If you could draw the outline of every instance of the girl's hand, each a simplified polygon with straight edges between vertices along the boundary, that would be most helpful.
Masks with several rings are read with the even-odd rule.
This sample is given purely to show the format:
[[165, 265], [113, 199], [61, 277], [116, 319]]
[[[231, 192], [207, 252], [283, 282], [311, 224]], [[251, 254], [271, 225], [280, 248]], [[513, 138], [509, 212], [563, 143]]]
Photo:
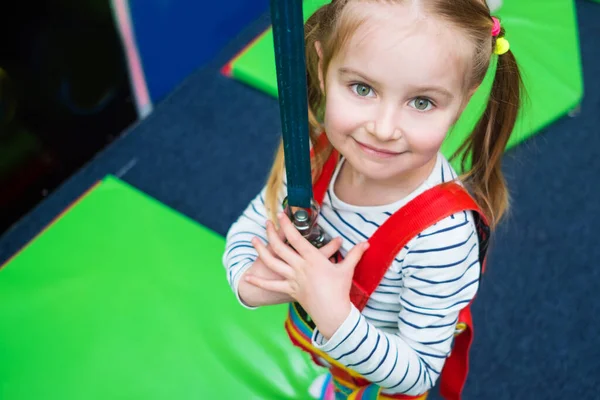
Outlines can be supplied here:
[[[295, 301], [289, 294], [270, 291], [251, 284], [243, 277], [251, 275], [266, 281], [277, 281], [284, 278], [265, 265], [263, 257], [278, 258], [273, 252], [270, 244], [266, 246], [263, 243], [264, 251], [262, 257], [259, 252], [259, 257], [243, 275], [238, 288], [239, 296], [245, 304], [251, 307], [255, 307], [287, 303]], [[320, 249], [321, 253], [326, 257], [332, 257], [339, 249], [341, 245], [341, 241], [329, 245]], [[276, 230], [270, 221], [267, 221], [267, 230], [272, 229], [281, 242], [285, 240], [285, 235], [281, 229]], [[255, 239], [261, 243], [260, 239]]]
[[261, 259], [259, 257], [248, 270], [244, 272], [242, 278], [239, 283], [238, 290], [239, 296], [243, 303], [250, 307], [257, 307], [288, 303], [294, 301], [290, 296], [284, 293], [272, 292], [250, 284], [244, 277], [252, 275], [268, 281], [281, 279], [281, 277], [265, 266]]
[[278, 215], [281, 229], [290, 246], [286, 244], [271, 224], [266, 227], [270, 250], [256, 239], [252, 242], [265, 266], [283, 278], [276, 280], [267, 280], [248, 273], [245, 278], [250, 284], [268, 291], [286, 294], [298, 301], [311, 317], [322, 335], [328, 340], [350, 314], [351, 304], [349, 295], [355, 267], [368, 247], [368, 242], [356, 245], [341, 263], [334, 264], [328, 259], [336, 252], [328, 250], [339, 249], [342, 239], [336, 238], [321, 249], [317, 249], [300, 234], [286, 215], [282, 213]]

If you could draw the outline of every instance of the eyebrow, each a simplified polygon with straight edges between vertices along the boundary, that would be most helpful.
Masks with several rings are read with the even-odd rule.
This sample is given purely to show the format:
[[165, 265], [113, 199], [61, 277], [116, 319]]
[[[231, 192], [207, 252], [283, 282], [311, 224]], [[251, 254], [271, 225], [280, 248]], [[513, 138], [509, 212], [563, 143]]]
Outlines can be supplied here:
[[448, 99], [452, 99], [455, 97], [452, 93], [445, 89], [440, 87], [432, 86], [430, 87], [417, 87], [413, 90], [416, 92], [423, 93], [436, 93], [441, 96], [445, 97]]
[[339, 74], [342, 75], [355, 75], [362, 79], [363, 80], [374, 85], [374, 86], [378, 86], [378, 83], [359, 72], [349, 68], [343, 67], [339, 69]]
[[[434, 86], [426, 86], [422, 87], [414, 86], [411, 91], [417, 93], [435, 93], [444, 97], [448, 99], [453, 99], [454, 95], [450, 92], [442, 87]], [[355, 75], [367, 82], [375, 86], [378, 86], [378, 83], [372, 79], [369, 78], [365, 75], [355, 70], [345, 67], [339, 69], [339, 75]]]

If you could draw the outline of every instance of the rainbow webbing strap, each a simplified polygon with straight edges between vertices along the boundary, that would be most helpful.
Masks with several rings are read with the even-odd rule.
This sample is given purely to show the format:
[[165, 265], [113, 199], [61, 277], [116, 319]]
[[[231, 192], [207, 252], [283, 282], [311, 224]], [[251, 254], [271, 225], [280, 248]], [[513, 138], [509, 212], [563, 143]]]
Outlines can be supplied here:
[[294, 303], [289, 306], [288, 320], [286, 320], [285, 327], [294, 344], [305, 350], [310, 350], [311, 353], [325, 361], [331, 365], [330, 371], [331, 375], [325, 383], [325, 387], [322, 394], [322, 400], [396, 400], [400, 399], [423, 400], [427, 399], [427, 394], [417, 397], [400, 395], [388, 396], [381, 392], [381, 388], [375, 384], [371, 384], [363, 386], [358, 386], [349, 381], [349, 378], [363, 380], [365, 379], [359, 374], [347, 368], [324, 353], [313, 347], [311, 339], [314, 328], [305, 320]]

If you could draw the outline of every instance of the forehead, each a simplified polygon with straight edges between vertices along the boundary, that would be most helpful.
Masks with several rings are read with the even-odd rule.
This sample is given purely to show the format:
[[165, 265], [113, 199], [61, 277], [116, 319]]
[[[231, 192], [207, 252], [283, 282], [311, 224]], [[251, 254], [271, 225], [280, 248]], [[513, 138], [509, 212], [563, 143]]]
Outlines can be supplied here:
[[359, 70], [375, 81], [393, 85], [409, 84], [416, 86], [440, 85], [456, 90], [464, 85], [465, 74], [470, 61], [469, 42], [458, 29], [419, 8], [418, 2], [406, 1], [395, 3], [371, 1], [359, 1], [348, 4], [346, 12], [360, 18], [361, 23], [336, 58], [334, 64]]

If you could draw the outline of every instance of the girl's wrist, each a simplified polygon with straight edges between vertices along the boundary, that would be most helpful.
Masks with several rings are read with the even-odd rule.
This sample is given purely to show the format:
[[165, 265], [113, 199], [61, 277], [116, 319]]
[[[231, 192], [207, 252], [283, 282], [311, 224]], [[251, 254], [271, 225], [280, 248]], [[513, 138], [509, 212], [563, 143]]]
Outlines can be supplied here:
[[259, 288], [247, 282], [243, 277], [248, 273], [252, 273], [251, 268], [249, 270], [243, 273], [237, 288], [238, 293], [238, 297], [245, 306], [249, 308], [256, 308], [264, 306], [288, 303], [294, 300], [290, 296], [282, 293], [272, 292]]
[[326, 341], [329, 341], [331, 338], [339, 329], [346, 320], [350, 314], [352, 306], [350, 300], [332, 304], [328, 307], [323, 307], [312, 315], [311, 316], [316, 326], [320, 333]]

